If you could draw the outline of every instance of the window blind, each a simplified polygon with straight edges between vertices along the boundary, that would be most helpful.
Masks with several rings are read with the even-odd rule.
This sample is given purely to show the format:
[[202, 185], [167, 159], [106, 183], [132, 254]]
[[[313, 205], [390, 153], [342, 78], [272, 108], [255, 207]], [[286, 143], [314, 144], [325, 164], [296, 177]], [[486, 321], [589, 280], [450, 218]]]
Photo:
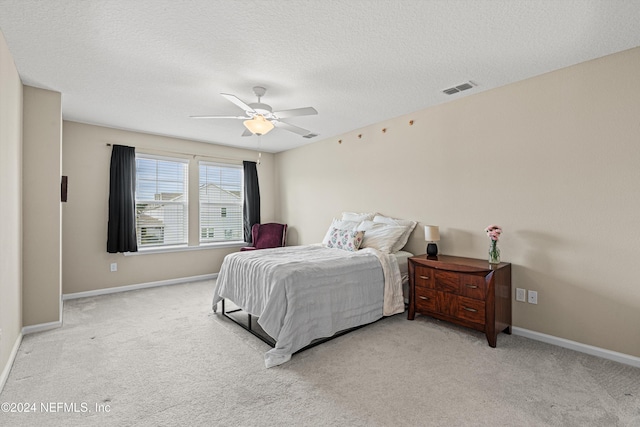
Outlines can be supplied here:
[[205, 243], [227, 241], [244, 241], [243, 228], [243, 172], [241, 166], [200, 161], [199, 166], [199, 198], [200, 242]]
[[184, 159], [164, 157], [142, 154], [136, 154], [136, 223], [138, 244], [139, 248], [144, 248], [173, 245], [184, 245], [188, 243], [188, 161]]

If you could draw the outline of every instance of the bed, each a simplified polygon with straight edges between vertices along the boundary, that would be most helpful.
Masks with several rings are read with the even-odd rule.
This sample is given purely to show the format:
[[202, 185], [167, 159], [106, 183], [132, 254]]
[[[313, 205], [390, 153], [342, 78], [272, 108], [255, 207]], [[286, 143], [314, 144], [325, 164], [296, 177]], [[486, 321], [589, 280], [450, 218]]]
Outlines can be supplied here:
[[273, 348], [265, 353], [265, 364], [268, 368], [287, 362], [293, 354], [320, 339], [334, 336], [341, 333], [376, 321], [383, 317], [404, 312], [403, 279], [398, 259], [404, 264], [410, 253], [394, 249], [403, 246], [414, 227], [402, 225], [403, 233], [394, 225], [372, 225], [373, 220], [349, 221], [334, 219], [322, 243], [234, 253], [225, 257], [216, 282], [213, 299], [213, 310], [217, 312], [218, 303], [228, 301], [249, 316], [249, 328], [254, 316], [259, 327], [272, 339]]

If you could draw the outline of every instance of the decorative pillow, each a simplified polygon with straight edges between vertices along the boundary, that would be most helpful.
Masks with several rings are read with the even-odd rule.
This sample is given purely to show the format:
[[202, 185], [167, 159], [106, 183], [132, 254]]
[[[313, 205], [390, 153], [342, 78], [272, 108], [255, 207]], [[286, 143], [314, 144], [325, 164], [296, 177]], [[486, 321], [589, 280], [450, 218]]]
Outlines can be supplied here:
[[372, 220], [376, 214], [377, 213], [359, 213], [347, 212], [343, 212], [342, 215], [341, 219], [343, 220], [350, 221], [355, 221], [360, 222], [366, 220]]
[[364, 231], [342, 230], [335, 228], [331, 228], [329, 239], [327, 243], [327, 247], [340, 249], [352, 252], [357, 251], [361, 246], [365, 232]]
[[346, 230], [350, 230], [355, 231], [360, 222], [361, 221], [345, 221], [334, 218], [323, 239], [322, 243], [323, 243], [326, 247], [332, 232], [332, 229]]
[[387, 217], [381, 215], [377, 215], [373, 218], [373, 222], [386, 224], [391, 225], [397, 225], [406, 227], [405, 231], [403, 234], [393, 246], [391, 252], [393, 253], [397, 252], [403, 248], [406, 244], [410, 236], [417, 224], [415, 221], [398, 219]]
[[361, 247], [366, 248], [370, 247], [385, 252], [390, 253], [395, 244], [405, 231], [407, 227], [396, 225], [390, 225], [382, 223], [376, 223], [372, 221], [362, 221], [357, 228], [358, 231], [365, 231], [365, 235]]

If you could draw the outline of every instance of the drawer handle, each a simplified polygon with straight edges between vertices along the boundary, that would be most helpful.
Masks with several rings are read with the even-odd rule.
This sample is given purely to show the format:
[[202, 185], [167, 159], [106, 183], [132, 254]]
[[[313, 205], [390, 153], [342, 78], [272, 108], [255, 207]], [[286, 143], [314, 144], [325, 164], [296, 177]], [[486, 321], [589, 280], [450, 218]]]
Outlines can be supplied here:
[[428, 300], [431, 298], [423, 296], [419, 296], [420, 299], [424, 300]]
[[420, 279], [428, 280], [429, 278], [428, 276], [424, 276], [422, 275], [418, 277], [422, 278]]
[[477, 312], [477, 310], [472, 308], [467, 307], [463, 307], [464, 309], [464, 310], [472, 312]]
[[476, 285], [466, 284], [466, 287], [473, 289], [475, 289], [479, 287]]

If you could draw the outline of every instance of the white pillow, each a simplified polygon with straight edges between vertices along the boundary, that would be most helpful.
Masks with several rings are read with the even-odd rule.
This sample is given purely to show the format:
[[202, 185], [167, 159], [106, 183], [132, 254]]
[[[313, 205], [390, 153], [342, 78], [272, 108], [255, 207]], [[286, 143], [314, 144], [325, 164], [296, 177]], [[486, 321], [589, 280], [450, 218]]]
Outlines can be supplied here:
[[322, 244], [327, 246], [333, 229], [344, 230], [350, 230], [355, 231], [360, 222], [361, 221], [345, 221], [334, 218], [323, 239]]
[[357, 228], [358, 231], [365, 231], [364, 239], [361, 246], [363, 248], [370, 247], [385, 252], [390, 253], [395, 244], [405, 231], [406, 227], [397, 225], [390, 225], [382, 223], [375, 223], [372, 221], [362, 221]]
[[387, 217], [381, 215], [377, 215], [373, 218], [373, 222], [386, 224], [393, 225], [398, 225], [406, 227], [405, 231], [403, 234], [394, 245], [391, 251], [393, 253], [397, 252], [403, 248], [406, 244], [412, 232], [417, 224], [415, 221], [398, 219]]
[[356, 221], [358, 222], [366, 220], [372, 220], [376, 214], [377, 213], [361, 213], [347, 212], [343, 212], [342, 215], [341, 219], [343, 220], [350, 221]]
[[330, 231], [327, 247], [341, 249], [346, 251], [355, 252], [359, 249], [362, 243], [365, 231], [341, 230], [333, 227]]

